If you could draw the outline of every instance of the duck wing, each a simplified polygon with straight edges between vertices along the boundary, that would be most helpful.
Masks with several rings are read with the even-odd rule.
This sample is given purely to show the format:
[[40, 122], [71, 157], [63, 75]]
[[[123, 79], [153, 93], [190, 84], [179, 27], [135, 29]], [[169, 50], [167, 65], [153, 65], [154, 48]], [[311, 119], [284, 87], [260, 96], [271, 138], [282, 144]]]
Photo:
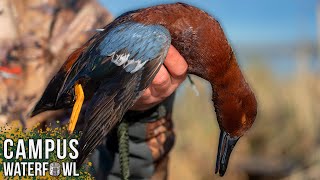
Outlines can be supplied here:
[[85, 114], [84, 130], [78, 146], [79, 156], [77, 160], [78, 167], [82, 164], [85, 159], [96, 147], [114, 126], [118, 122], [122, 119], [125, 113], [135, 102], [140, 96], [142, 91], [147, 88], [159, 70], [165, 59], [169, 48], [171, 39], [168, 31], [164, 27], [157, 25], [144, 25], [132, 22], [119, 25], [103, 35], [87, 53], [82, 56], [84, 63], [78, 62], [72, 70], [65, 82], [61, 92], [63, 93], [82, 79], [87, 79], [102, 82], [90, 102]]

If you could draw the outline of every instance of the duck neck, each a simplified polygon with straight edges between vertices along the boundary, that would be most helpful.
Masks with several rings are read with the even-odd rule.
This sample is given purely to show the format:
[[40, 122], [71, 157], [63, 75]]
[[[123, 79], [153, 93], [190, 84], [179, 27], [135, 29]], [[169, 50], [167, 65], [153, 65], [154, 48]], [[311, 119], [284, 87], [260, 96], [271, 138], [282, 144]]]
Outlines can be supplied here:
[[[213, 100], [218, 122], [219, 122], [220, 127], [233, 136], [238, 136], [242, 135], [244, 130], [248, 129], [252, 125], [246, 122], [246, 117], [243, 111], [240, 111], [244, 108], [243, 105], [249, 103], [243, 100], [247, 99], [245, 97], [251, 96], [252, 91], [246, 82], [242, 73], [238, 65], [234, 54], [232, 54], [229, 64], [223, 73], [214, 75], [208, 74], [203, 78], [208, 80], [211, 84], [212, 88], [212, 100]], [[210, 72], [210, 70], [207, 71]]]
[[215, 108], [221, 111], [224, 109], [220, 109], [220, 104], [225, 102], [234, 103], [233, 101], [237, 101], [235, 97], [240, 97], [246, 93], [249, 87], [248, 86], [240, 69], [238, 65], [234, 54], [232, 52], [232, 55], [230, 59], [225, 61], [227, 61], [228, 62], [223, 72], [215, 73], [217, 71], [211, 71], [215, 69], [213, 68], [207, 68], [208, 75], [207, 73], [203, 78], [208, 80], [211, 84], [213, 90], [213, 94], [212, 97], [215, 104]]

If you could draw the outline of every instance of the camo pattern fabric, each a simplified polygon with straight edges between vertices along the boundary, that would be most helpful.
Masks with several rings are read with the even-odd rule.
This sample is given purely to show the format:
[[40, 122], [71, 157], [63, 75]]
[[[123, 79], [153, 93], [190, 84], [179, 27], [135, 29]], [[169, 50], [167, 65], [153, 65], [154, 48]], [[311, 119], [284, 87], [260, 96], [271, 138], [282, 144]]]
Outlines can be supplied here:
[[[168, 154], [174, 145], [175, 135], [173, 129], [173, 123], [171, 118], [174, 95], [172, 95], [162, 103], [155, 107], [143, 112], [128, 111], [124, 117], [129, 123], [129, 147], [130, 179], [144, 180], [145, 179], [154, 179], [158, 180], [167, 179], [168, 165], [169, 158]], [[121, 180], [121, 172], [119, 160], [117, 130], [115, 129], [108, 135], [103, 144], [98, 147], [91, 156], [90, 160], [93, 164], [94, 169], [92, 173], [96, 179]]]

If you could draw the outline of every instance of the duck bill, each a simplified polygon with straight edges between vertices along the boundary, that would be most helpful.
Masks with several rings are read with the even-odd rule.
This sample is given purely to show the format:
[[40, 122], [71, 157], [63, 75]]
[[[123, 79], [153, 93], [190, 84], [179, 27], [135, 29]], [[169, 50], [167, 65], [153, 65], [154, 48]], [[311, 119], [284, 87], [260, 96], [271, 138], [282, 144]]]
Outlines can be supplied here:
[[28, 114], [27, 116], [30, 118], [31, 118], [45, 111], [46, 110], [38, 109], [37, 110], [33, 110], [29, 113]]
[[228, 163], [231, 153], [233, 149], [240, 137], [231, 137], [228, 133], [223, 130], [221, 130], [219, 140], [218, 151], [217, 156], [215, 173], [217, 174], [219, 172], [220, 177], [224, 176], [225, 173], [227, 169]]
[[31, 118], [49, 109], [45, 108], [46, 107], [40, 100], [31, 111], [31, 112], [28, 113], [28, 117]]

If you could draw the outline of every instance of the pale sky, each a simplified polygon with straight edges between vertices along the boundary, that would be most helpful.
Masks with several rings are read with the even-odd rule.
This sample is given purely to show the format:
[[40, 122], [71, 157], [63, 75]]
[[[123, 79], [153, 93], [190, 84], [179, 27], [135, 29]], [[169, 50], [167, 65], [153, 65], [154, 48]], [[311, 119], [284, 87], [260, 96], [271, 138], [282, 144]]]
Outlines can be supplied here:
[[[217, 18], [223, 26], [230, 41], [236, 44], [250, 44], [285, 43], [295, 42], [303, 39], [310, 40], [316, 40], [316, 8], [317, 0], [243, 0], [239, 1], [231, 0], [181, 0], [179, 1], [191, 4], [208, 12]], [[127, 11], [158, 4], [178, 2], [171, 0], [100, 0], [105, 7], [116, 17]]]

